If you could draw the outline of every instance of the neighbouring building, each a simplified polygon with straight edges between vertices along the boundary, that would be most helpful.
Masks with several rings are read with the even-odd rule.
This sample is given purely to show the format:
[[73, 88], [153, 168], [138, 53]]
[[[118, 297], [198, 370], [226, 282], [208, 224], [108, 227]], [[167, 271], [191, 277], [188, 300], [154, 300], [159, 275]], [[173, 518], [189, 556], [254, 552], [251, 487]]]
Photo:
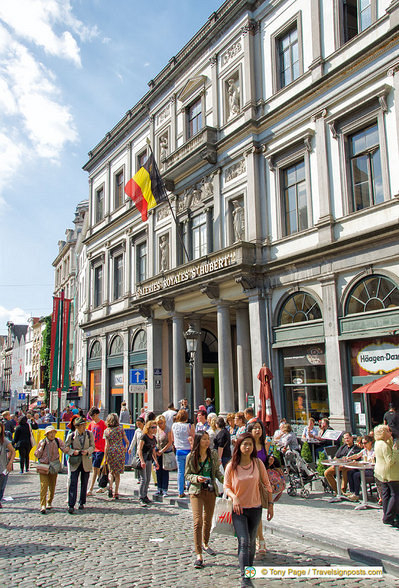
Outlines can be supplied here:
[[[398, 147], [399, 117], [399, 2], [395, 0], [283, 0], [269, 1], [227, 0], [149, 84], [149, 90], [90, 152], [84, 168], [89, 174], [89, 213], [84, 242], [88, 262], [82, 276], [86, 296], [80, 324], [84, 341], [83, 377], [86, 406], [100, 403], [105, 411], [118, 411], [123, 398], [136, 414], [145, 403], [156, 412], [188, 395], [190, 370], [183, 336], [189, 325], [202, 334], [194, 365], [194, 405], [214, 396], [218, 413], [242, 408], [260, 393], [257, 375], [264, 362], [274, 372], [273, 389], [278, 412], [299, 425], [310, 416], [329, 415], [334, 428], [365, 430], [377, 417], [376, 398], [356, 397], [355, 388], [399, 366], [399, 224], [399, 188]], [[123, 188], [149, 156], [149, 138], [169, 194], [170, 208], [166, 202], [153, 209], [145, 223]], [[129, 392], [131, 370], [144, 370], [146, 396]], [[66, 261], [63, 245], [55, 263], [57, 276]]]

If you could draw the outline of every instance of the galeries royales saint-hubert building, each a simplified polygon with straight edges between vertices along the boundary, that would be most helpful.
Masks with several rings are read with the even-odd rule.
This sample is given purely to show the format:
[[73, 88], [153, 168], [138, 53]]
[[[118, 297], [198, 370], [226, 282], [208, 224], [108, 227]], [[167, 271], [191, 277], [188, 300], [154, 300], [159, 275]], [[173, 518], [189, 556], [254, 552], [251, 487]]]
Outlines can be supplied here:
[[[399, 104], [399, 1], [382, 0], [287, 0], [261, 1], [227, 0], [152, 81], [145, 95], [90, 152], [84, 168], [89, 174], [89, 226], [86, 234], [87, 268], [80, 278], [88, 299], [81, 323], [85, 349], [84, 382], [87, 406], [97, 404], [107, 411], [118, 411], [124, 398], [135, 416], [143, 404], [157, 412], [189, 395], [190, 373], [184, 335], [190, 324], [202, 337], [195, 358], [193, 382], [196, 408], [209, 396], [215, 399], [217, 412], [223, 414], [244, 408], [253, 395], [258, 406], [260, 368], [264, 362], [273, 371], [273, 390], [278, 413], [298, 425], [311, 416], [329, 415], [334, 428], [364, 431], [379, 419], [388, 399], [352, 394], [357, 387], [399, 367], [399, 173], [398, 158]], [[149, 138], [171, 201], [154, 207], [145, 223], [123, 188], [149, 156]], [[145, 371], [144, 394], [129, 391], [131, 369]]]

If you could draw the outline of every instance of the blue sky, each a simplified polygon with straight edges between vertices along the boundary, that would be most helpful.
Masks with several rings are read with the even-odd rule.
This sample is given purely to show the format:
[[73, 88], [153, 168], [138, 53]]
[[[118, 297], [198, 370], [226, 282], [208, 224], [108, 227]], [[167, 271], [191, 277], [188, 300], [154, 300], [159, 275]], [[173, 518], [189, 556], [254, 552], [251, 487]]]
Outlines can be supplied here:
[[6, 334], [6, 322], [25, 323], [28, 316], [42, 316], [51, 312], [54, 276], [52, 263], [58, 252], [57, 242], [65, 238], [65, 230], [72, 226], [76, 204], [88, 196], [87, 174], [81, 169], [88, 158], [87, 154], [120, 119], [148, 90], [147, 84], [206, 21], [210, 14], [224, 3], [220, 0], [150, 0], [145, 3], [138, 0], [0, 0], [0, 334]]

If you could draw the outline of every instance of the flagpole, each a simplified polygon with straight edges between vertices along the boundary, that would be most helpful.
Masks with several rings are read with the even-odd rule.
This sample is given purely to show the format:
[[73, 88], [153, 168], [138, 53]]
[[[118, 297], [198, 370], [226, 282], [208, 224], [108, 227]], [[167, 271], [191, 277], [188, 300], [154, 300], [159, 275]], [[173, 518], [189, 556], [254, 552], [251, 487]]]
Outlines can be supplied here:
[[59, 349], [58, 362], [58, 381], [57, 394], [58, 398], [57, 403], [57, 429], [59, 429], [60, 425], [61, 396], [62, 390], [61, 380], [62, 376], [62, 360], [63, 356], [62, 352], [63, 344], [63, 317], [64, 295], [64, 290], [61, 290], [60, 297], [60, 310], [59, 314], [60, 318], [60, 327], [59, 331], [60, 337]]
[[180, 226], [178, 223], [176, 216], [172, 207], [169, 199], [167, 193], [163, 180], [160, 174], [159, 169], [156, 163], [155, 156], [152, 149], [151, 142], [149, 138], [147, 138], [147, 143], [149, 147], [150, 151], [153, 156], [155, 165], [156, 172], [160, 180], [160, 184], [162, 188], [163, 193], [168, 204], [174, 221], [176, 226], [176, 230], [182, 246], [184, 252], [186, 256], [187, 262], [189, 261], [189, 257], [184, 241]]

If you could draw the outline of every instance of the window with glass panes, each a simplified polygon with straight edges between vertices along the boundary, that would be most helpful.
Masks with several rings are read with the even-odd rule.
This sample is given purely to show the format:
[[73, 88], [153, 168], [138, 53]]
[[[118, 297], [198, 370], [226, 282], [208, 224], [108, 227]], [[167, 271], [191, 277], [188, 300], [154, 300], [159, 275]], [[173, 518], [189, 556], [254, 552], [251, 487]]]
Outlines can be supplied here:
[[114, 257], [114, 265], [113, 270], [114, 268], [113, 282], [114, 282], [113, 286], [114, 300], [118, 299], [122, 296], [123, 292], [123, 255], [118, 255]]
[[193, 260], [203, 256], [207, 254], [207, 220], [206, 213], [202, 213], [192, 219], [192, 248]]
[[305, 164], [303, 160], [291, 166], [282, 170], [283, 186], [283, 212], [284, 232], [286, 236], [308, 228], [307, 197], [305, 171]]
[[342, 0], [343, 20], [343, 30], [344, 42], [348, 41], [372, 25], [373, 17], [373, 7], [372, 2], [376, 0]]
[[361, 210], [384, 201], [381, 163], [378, 128], [378, 124], [374, 124], [348, 137], [351, 178], [352, 202], [353, 211]]
[[98, 307], [102, 304], [103, 284], [103, 270], [102, 266], [98, 266], [94, 268], [94, 307]]
[[139, 170], [146, 162], [148, 157], [147, 154], [147, 150], [145, 150], [138, 154], [137, 159], [137, 170]]
[[283, 88], [299, 77], [300, 73], [299, 51], [298, 36], [298, 32], [297, 27], [295, 27], [286, 32], [278, 39], [279, 67], [279, 76], [280, 88]]
[[187, 127], [188, 131], [187, 134], [189, 138], [193, 136], [201, 130], [202, 126], [202, 106], [201, 99], [198, 99], [188, 108], [187, 113]]
[[124, 175], [123, 171], [119, 172], [115, 175], [115, 183], [114, 204], [114, 208], [116, 209], [122, 206], [123, 202], [123, 197], [124, 179]]
[[104, 191], [103, 186], [96, 191], [95, 204], [95, 222], [99, 222], [103, 219], [104, 213]]
[[141, 242], [143, 243], [138, 244], [136, 250], [136, 278], [137, 282], [141, 282], [146, 279], [147, 267], [147, 246], [146, 242]]

